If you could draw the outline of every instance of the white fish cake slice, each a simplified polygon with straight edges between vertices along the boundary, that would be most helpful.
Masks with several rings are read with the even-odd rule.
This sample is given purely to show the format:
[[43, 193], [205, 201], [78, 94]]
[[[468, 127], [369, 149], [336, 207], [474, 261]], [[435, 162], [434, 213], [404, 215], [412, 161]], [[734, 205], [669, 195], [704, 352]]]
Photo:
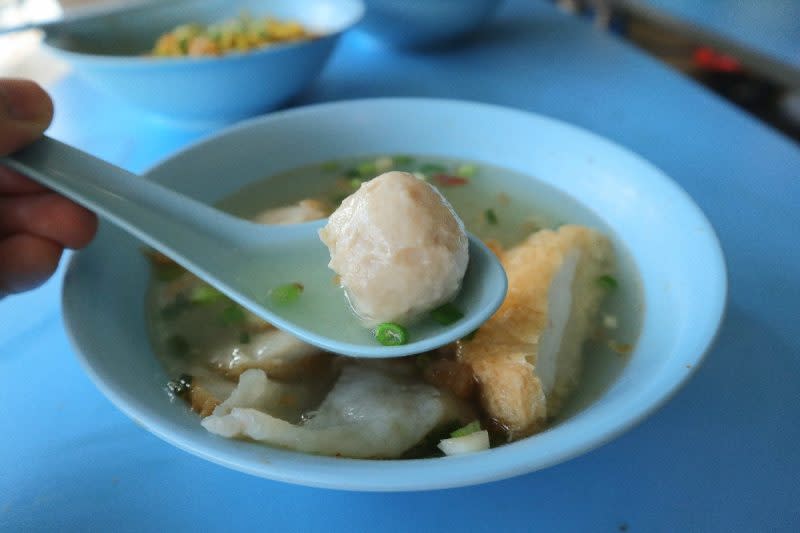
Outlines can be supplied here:
[[215, 409], [212, 415], [203, 419], [202, 424], [208, 431], [227, 438], [245, 438], [309, 453], [358, 458], [384, 458], [397, 457], [420, 441], [438, 425], [454, 417], [447, 400], [434, 388], [428, 385], [411, 383], [399, 376], [363, 365], [352, 364], [345, 367], [336, 384], [309, 422], [294, 424], [265, 412], [261, 406], [273, 385], [261, 370], [250, 370], [242, 374], [240, 384], [228, 400]]

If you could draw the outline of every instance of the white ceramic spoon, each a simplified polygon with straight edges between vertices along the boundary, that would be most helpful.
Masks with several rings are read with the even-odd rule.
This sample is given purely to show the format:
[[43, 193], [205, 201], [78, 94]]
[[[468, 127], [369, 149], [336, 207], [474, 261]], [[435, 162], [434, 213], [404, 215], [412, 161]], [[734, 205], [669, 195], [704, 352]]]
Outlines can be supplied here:
[[[506, 294], [507, 280], [503, 269], [496, 257], [481, 241], [470, 234], [469, 263], [462, 289], [454, 303], [465, 316], [452, 324], [444, 326], [425, 319], [410, 329], [409, 343], [398, 346], [382, 346], [352, 315], [341, 291], [332, 285], [333, 272], [327, 268], [328, 252], [316, 233], [325, 224], [325, 220], [293, 225], [277, 226], [261, 225], [237, 218], [52, 139], [45, 137], [32, 145], [0, 161], [85, 206], [175, 261], [261, 318], [309, 343], [335, 353], [374, 358], [402, 356], [424, 352], [449, 343], [474, 331], [498, 309]], [[290, 305], [273, 302], [269, 295], [270, 288], [299, 281], [306, 288], [298, 301]]]

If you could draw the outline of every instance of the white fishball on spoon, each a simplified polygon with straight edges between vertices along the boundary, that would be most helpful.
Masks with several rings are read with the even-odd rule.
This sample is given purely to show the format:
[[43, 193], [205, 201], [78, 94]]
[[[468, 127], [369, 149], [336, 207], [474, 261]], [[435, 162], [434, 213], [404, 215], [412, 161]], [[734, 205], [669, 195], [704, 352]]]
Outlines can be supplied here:
[[408, 173], [394, 171], [385, 173], [361, 185], [357, 191], [345, 199], [320, 232], [320, 237], [329, 249], [331, 257], [329, 267], [338, 274], [353, 309], [368, 327], [389, 321], [407, 325], [425, 313], [453, 299], [458, 292], [468, 264], [468, 239], [463, 224], [445, 198], [432, 186]]

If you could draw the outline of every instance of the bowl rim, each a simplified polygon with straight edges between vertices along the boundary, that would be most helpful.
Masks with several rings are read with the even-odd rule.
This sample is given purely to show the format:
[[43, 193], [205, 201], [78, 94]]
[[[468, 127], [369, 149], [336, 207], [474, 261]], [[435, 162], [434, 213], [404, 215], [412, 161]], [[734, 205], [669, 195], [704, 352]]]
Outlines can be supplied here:
[[[333, 0], [337, 2], [345, 2], [351, 4], [354, 11], [353, 16], [344, 24], [337, 27], [332, 31], [317, 35], [307, 39], [279, 43], [242, 52], [236, 51], [217, 56], [161, 56], [121, 54], [117, 55], [75, 51], [55, 45], [52, 41], [52, 35], [46, 28], [41, 44], [48, 52], [67, 61], [76, 60], [96, 66], [133, 67], [163, 68], [179, 65], [212, 65], [216, 63], [233, 61], [265, 56], [299, 48], [330, 39], [336, 39], [359, 24], [364, 18], [366, 11], [364, 0]], [[66, 21], [62, 23], [49, 25], [53, 28], [64, 27], [74, 22]], [[137, 10], [144, 10], [148, 7], [148, 3], [135, 5]]]
[[[462, 456], [422, 459], [385, 460], [351, 459], [319, 456], [273, 448], [262, 444], [268, 450], [284, 453], [294, 461], [299, 458], [302, 463], [278, 467], [266, 461], [255, 466], [249, 458], [238, 458], [232, 446], [221, 453], [206, 446], [193, 444], [191, 437], [182, 436], [172, 426], [163, 424], [133, 404], [124, 391], [112, 389], [92, 365], [76, 334], [76, 317], [63, 313], [68, 338], [82, 367], [101, 392], [122, 412], [160, 438], [185, 451], [226, 467], [260, 477], [313, 487], [366, 491], [403, 491], [440, 489], [474, 485], [507, 478], [546, 468], [583, 454], [608, 442], [635, 426], [669, 401], [694, 375], [716, 340], [723, 322], [728, 295], [727, 271], [721, 245], [711, 223], [685, 190], [650, 162], [628, 149], [594, 133], [563, 121], [525, 110], [464, 100], [428, 98], [391, 97], [347, 100], [322, 103], [284, 110], [241, 122], [188, 145], [157, 162], [144, 173], [145, 178], [174, 158], [223, 137], [272, 121], [344, 107], [395, 105], [459, 106], [464, 110], [473, 107], [493, 112], [537, 119], [554, 127], [567, 130], [648, 167], [651, 172], [647, 178], [673, 191], [693, 217], [692, 224], [703, 229], [708, 253], [706, 266], [713, 272], [714, 285], [708, 295], [709, 311], [705, 317], [704, 334], [696, 350], [680, 361], [692, 363], [684, 373], [672, 373], [669, 378], [650, 383], [650, 389], [658, 389], [647, 401], [635, 405], [578, 442], [555, 450], [543, 460], [526, 461], [525, 448], [531, 446], [532, 439], [525, 439], [486, 451]], [[402, 481], [386, 482], [387, 475], [400, 468], [424, 471], [426, 475], [419, 478], [403, 477]], [[458, 468], [482, 459], [490, 463], [487, 468]], [[81, 256], [79, 252], [70, 258], [67, 275], [75, 268]], [[62, 292], [62, 309], [66, 308], [69, 287], [65, 283]], [[535, 435], [540, 439], [550, 437], [559, 425]], [[431, 474], [444, 471], [448, 477], [436, 479]], [[373, 472], [380, 464], [380, 473]]]

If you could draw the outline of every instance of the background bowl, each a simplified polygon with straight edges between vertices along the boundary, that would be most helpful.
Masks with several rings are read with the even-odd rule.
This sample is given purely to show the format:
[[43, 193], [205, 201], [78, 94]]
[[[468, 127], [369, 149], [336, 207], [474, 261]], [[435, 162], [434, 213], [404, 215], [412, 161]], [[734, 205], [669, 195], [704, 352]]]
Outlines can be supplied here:
[[372, 36], [393, 46], [404, 48], [426, 48], [450, 44], [469, 35], [487, 22], [503, 0], [365, 0], [366, 14], [359, 28]]
[[[538, 115], [481, 104], [425, 99], [378, 99], [333, 103], [280, 112], [241, 124], [185, 150], [152, 169], [146, 176], [204, 202], [214, 202], [252, 182], [294, 168], [343, 157], [386, 153], [429, 154], [494, 164], [520, 172], [563, 193], [587, 207], [613, 239], [616, 249], [626, 251], [639, 273], [645, 304], [641, 334], [629, 359], [612, 378], [587, 371], [576, 394], [577, 408], [547, 431], [508, 445], [469, 455], [431, 459], [373, 461], [313, 456], [245, 441], [224, 439], [208, 433], [182, 402], [171, 402], [165, 391], [167, 376], [150, 347], [143, 306], [150, 270], [137, 241], [106, 223], [91, 246], [74, 256], [64, 281], [64, 319], [81, 362], [100, 389], [121, 409], [141, 425], [176, 446], [223, 465], [260, 476], [309, 485], [362, 490], [413, 490], [467, 485], [525, 473], [562, 461], [604, 443], [653, 411], [683, 384], [698, 366], [718, 328], [725, 303], [726, 274], [718, 241], [708, 221], [685, 193], [656, 168], [630, 152], [583, 130]], [[493, 124], [491, 131], [476, 126]]]
[[[301, 91], [319, 75], [341, 34], [360, 20], [364, 10], [361, 0], [172, 0], [167, 2], [144, 5], [121, 14], [104, 15], [94, 19], [57, 25], [48, 29], [44, 43], [51, 52], [69, 62], [78, 74], [97, 88], [147, 110], [182, 121], [218, 123], [235, 121], [271, 110]], [[321, 38], [217, 57], [166, 58], [145, 56], [152, 48], [158, 36], [178, 25], [193, 22], [208, 24], [236, 17], [244, 11], [256, 17], [270, 16], [298, 21]]]

